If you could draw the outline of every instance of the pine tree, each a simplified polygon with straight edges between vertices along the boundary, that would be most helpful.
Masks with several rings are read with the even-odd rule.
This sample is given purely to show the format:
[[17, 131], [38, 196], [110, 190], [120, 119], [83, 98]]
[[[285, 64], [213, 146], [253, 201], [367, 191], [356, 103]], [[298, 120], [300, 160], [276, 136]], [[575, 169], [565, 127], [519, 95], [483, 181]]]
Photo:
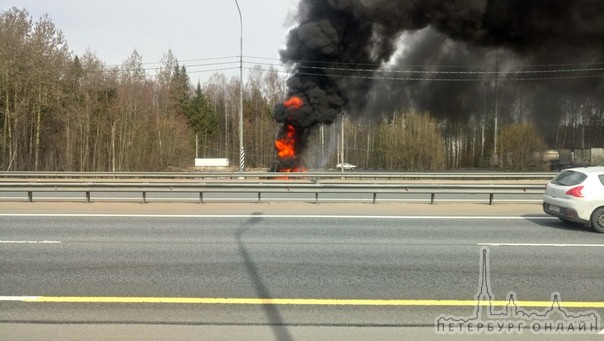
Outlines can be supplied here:
[[195, 133], [196, 151], [196, 158], [199, 154], [198, 148], [200, 135], [204, 140], [204, 146], [208, 138], [214, 136], [218, 128], [218, 121], [216, 117], [216, 114], [208, 102], [208, 101], [202, 92], [200, 83], [198, 83], [193, 97], [188, 101], [187, 114], [189, 121], [189, 123]]

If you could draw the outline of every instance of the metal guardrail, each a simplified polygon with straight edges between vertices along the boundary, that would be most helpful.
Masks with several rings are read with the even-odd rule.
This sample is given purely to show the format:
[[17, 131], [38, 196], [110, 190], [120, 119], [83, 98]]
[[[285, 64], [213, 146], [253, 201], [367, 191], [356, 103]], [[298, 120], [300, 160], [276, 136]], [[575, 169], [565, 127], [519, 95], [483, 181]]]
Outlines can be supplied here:
[[34, 192], [81, 192], [86, 194], [86, 201], [91, 203], [91, 193], [98, 192], [119, 192], [128, 193], [137, 192], [142, 194], [142, 202], [147, 204], [147, 193], [157, 192], [189, 193], [194, 192], [199, 194], [199, 202], [204, 203], [204, 194], [211, 193], [256, 193], [258, 203], [263, 201], [263, 194], [274, 193], [297, 193], [314, 194], [314, 202], [319, 203], [319, 194], [325, 193], [336, 194], [343, 194], [344, 199], [355, 193], [371, 193], [372, 202], [377, 203], [378, 195], [393, 194], [403, 195], [414, 194], [430, 194], [430, 203], [434, 203], [437, 194], [488, 194], [489, 202], [492, 206], [495, 194], [538, 194], [543, 193], [543, 185], [527, 184], [499, 185], [465, 184], [379, 184], [357, 183], [330, 183], [308, 182], [276, 181], [267, 183], [237, 182], [215, 182], [205, 183], [183, 182], [171, 183], [131, 182], [109, 183], [105, 182], [91, 183], [56, 182], [0, 183], [0, 192], [27, 192], [28, 203], [34, 201]]
[[358, 179], [391, 180], [426, 179], [442, 179], [477, 180], [481, 179], [504, 180], [548, 180], [554, 177], [557, 173], [549, 172], [530, 172], [526, 173], [514, 172], [458, 172], [454, 171], [436, 172], [366, 172], [348, 171], [344, 172], [330, 171], [295, 173], [261, 172], [7, 172], [0, 172], [0, 179], [77, 179], [196, 179], [200, 180], [211, 179], [245, 179], [249, 180], [266, 179], [281, 179], [285, 177], [311, 179]]

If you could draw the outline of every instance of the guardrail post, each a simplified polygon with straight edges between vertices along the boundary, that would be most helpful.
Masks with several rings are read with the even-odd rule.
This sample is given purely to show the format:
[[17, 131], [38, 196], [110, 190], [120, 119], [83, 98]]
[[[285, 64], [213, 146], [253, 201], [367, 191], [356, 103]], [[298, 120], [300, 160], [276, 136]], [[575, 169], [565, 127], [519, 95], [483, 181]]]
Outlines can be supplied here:
[[431, 199], [430, 203], [433, 204], [434, 204], [435, 197], [435, 193], [431, 193]]
[[143, 190], [142, 195], [143, 203], [147, 203], [146, 192], [144, 191]]
[[491, 193], [489, 195], [489, 205], [492, 205], [493, 203], [494, 195], [495, 194]]
[[373, 194], [373, 204], [377, 203], [376, 202], [377, 194], [375, 191]]
[[203, 192], [199, 192], [199, 195], [200, 203], [204, 203], [204, 197]]
[[258, 201], [260, 204], [261, 200], [261, 192], [258, 192]]
[[90, 191], [86, 191], [86, 200], [89, 204], [91, 201], [91, 195]]
[[28, 191], [28, 201], [29, 203], [33, 202], [33, 193], [32, 191]]
[[317, 192], [315, 192], [315, 204], [317, 204], [319, 200], [319, 193]]

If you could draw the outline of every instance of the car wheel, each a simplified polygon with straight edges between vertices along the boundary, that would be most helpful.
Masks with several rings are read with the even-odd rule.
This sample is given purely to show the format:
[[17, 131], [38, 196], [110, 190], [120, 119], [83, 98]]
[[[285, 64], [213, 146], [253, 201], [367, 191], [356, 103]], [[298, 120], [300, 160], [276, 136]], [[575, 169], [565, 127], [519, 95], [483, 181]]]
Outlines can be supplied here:
[[592, 228], [596, 230], [597, 232], [604, 233], [604, 207], [600, 207], [593, 212], [591, 218], [591, 222]]

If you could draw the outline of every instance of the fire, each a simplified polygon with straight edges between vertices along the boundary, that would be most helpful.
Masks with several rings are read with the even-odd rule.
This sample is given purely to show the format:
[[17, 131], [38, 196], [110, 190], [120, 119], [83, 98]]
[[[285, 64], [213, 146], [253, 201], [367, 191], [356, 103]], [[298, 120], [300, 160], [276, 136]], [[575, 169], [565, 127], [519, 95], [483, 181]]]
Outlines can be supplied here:
[[[287, 131], [285, 135], [275, 141], [275, 146], [277, 150], [278, 157], [283, 160], [284, 159], [293, 159], [297, 164], [298, 162], [296, 152], [296, 128], [290, 124], [286, 126]], [[289, 168], [283, 168], [279, 169], [279, 172], [304, 172], [307, 170], [305, 168], [299, 165]]]
[[[295, 166], [297, 167], [289, 168], [284, 168], [279, 170], [279, 172], [289, 173], [292, 172], [305, 172], [307, 171], [306, 168], [305, 168], [301, 166]], [[281, 180], [288, 179], [288, 177], [287, 176], [278, 178], [277, 179]]]
[[288, 158], [292, 158], [296, 157], [295, 148], [296, 141], [295, 136], [295, 127], [292, 125], [286, 125], [287, 131], [285, 135], [275, 141], [275, 145], [277, 149], [277, 153], [280, 159]]
[[[274, 142], [279, 160], [279, 165], [276, 171], [283, 172], [303, 172], [307, 170], [299, 163], [297, 152], [299, 147], [298, 142], [302, 132], [302, 129], [298, 127], [291, 120], [286, 122], [282, 128], [278, 137]], [[283, 102], [283, 106], [293, 114], [297, 113], [300, 108], [304, 105], [304, 101], [300, 97], [294, 96]]]
[[302, 99], [296, 96], [294, 96], [287, 100], [283, 103], [285, 107], [293, 109], [300, 109], [303, 105], [304, 103]]

